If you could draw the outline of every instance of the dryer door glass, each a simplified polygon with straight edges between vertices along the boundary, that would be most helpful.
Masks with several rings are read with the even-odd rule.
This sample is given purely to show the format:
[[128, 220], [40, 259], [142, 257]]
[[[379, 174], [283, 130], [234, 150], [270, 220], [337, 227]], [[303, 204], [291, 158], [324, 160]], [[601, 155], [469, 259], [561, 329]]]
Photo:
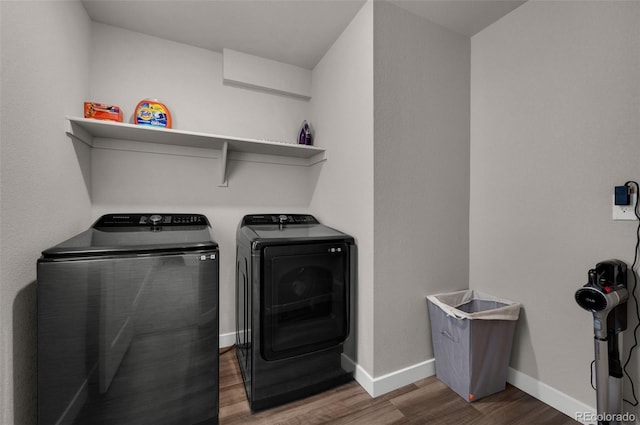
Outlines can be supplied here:
[[275, 360], [311, 352], [337, 345], [344, 341], [348, 334], [348, 322], [349, 252], [347, 243], [323, 243], [302, 245], [270, 246], [264, 248], [264, 275], [261, 300], [262, 305], [261, 314], [261, 354], [267, 360]]

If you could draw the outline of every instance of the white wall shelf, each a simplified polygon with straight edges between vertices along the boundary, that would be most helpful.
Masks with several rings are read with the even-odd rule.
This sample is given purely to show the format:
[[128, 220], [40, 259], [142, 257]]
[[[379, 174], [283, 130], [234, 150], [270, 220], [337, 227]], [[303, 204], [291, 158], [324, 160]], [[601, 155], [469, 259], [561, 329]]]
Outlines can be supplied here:
[[[227, 159], [245, 159], [250, 160], [259, 156], [261, 162], [270, 162], [282, 164], [310, 166], [327, 159], [325, 149], [319, 147], [228, 136], [156, 127], [142, 126], [118, 122], [72, 117], [67, 117], [66, 134], [70, 137], [77, 139], [91, 147], [107, 147], [113, 139], [112, 145], [116, 148], [117, 142], [124, 140], [138, 143], [136, 149], [151, 152], [159, 152], [151, 146], [166, 145], [220, 151], [220, 179], [219, 186], [228, 186], [226, 171]], [[145, 146], [149, 149], [140, 149], [139, 146]]]

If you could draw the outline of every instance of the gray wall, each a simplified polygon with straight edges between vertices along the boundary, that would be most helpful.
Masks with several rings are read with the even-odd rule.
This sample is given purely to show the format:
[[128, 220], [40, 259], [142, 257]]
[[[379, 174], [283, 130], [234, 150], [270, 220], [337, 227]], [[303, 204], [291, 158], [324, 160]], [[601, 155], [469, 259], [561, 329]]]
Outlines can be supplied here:
[[[431, 358], [425, 294], [471, 287], [525, 303], [515, 342], [511, 367], [586, 403], [595, 405], [587, 380], [592, 351], [590, 316], [574, 305], [573, 294], [596, 262], [613, 256], [632, 263], [635, 223], [611, 221], [611, 186], [639, 178], [640, 94], [640, 5], [635, 2], [528, 2], [469, 41], [387, 3], [367, 3], [313, 72], [313, 100], [309, 103], [220, 85], [221, 55], [90, 22], [78, 2], [0, 2], [2, 64], [0, 125], [2, 178], [0, 306], [0, 424], [28, 425], [34, 423], [34, 299], [35, 261], [41, 250], [85, 228], [97, 215], [112, 211], [165, 209], [202, 212], [211, 217], [223, 252], [221, 272], [222, 332], [233, 332], [233, 260], [235, 229], [243, 213], [262, 211], [314, 212], [325, 223], [355, 235], [359, 245], [358, 363], [374, 378]], [[316, 126], [317, 144], [328, 148], [328, 161], [308, 168], [249, 161], [230, 161], [229, 188], [217, 188], [217, 162], [209, 157], [87, 148], [64, 137], [64, 115], [81, 116], [84, 99], [121, 104], [129, 118], [135, 103], [143, 97], [158, 97], [173, 109], [176, 128], [259, 138], [282, 139], [306, 117]], [[140, 68], [158, 63], [160, 50], [175, 60], [158, 64], [179, 85], [164, 85], [156, 78], [143, 85], [136, 77]], [[28, 120], [35, 109], [40, 111], [39, 120]], [[637, 358], [633, 358], [633, 376], [637, 376]]]
[[[587, 271], [599, 261], [614, 258], [633, 263], [636, 222], [615, 222], [611, 220], [612, 187], [640, 178], [640, 2], [528, 2], [472, 38], [471, 69], [471, 197], [470, 220], [470, 287], [521, 302], [525, 305], [517, 330], [511, 367], [589, 405], [595, 406], [595, 393], [589, 385], [590, 363], [593, 358], [592, 325], [590, 314], [580, 309], [574, 302], [574, 291], [585, 283]], [[632, 339], [630, 330], [625, 337], [627, 350]], [[637, 369], [637, 356], [633, 356], [632, 371]], [[632, 375], [638, 384], [637, 371]]]
[[[168, 154], [152, 152], [153, 147], [125, 143], [114, 149], [93, 149], [91, 194], [94, 218], [109, 212], [144, 211], [167, 211], [203, 213], [209, 217], [221, 252], [220, 261], [220, 333], [225, 334], [235, 332], [235, 234], [238, 223], [244, 214], [267, 212], [307, 212], [311, 196], [309, 188], [316, 176], [309, 167], [261, 162], [261, 158], [250, 160], [230, 160], [228, 164], [228, 187], [219, 187], [219, 159], [210, 157], [214, 152], [203, 149], [173, 149]], [[142, 98], [156, 98], [165, 103], [172, 114], [173, 128], [191, 131], [268, 140], [295, 140], [302, 119], [309, 119], [310, 105], [308, 101], [235, 87], [223, 86], [222, 81], [222, 54], [98, 23], [91, 23], [92, 43], [90, 96], [92, 100], [116, 104], [124, 108], [124, 122], [130, 122], [136, 105]]]
[[1, 74], [0, 87], [1, 193], [0, 290], [0, 423], [22, 425], [35, 423], [35, 295], [36, 261], [42, 250], [86, 228], [92, 218], [89, 195], [90, 165], [88, 149], [80, 143], [75, 145], [65, 134], [65, 115], [82, 115], [82, 103], [89, 93], [89, 74], [90, 26], [85, 11], [79, 2], [4, 2], [0, 3]]
[[358, 241], [359, 258], [358, 299], [358, 364], [373, 378], [419, 363], [433, 356], [428, 328], [427, 311], [424, 296], [430, 293], [466, 288], [468, 283], [469, 115], [469, 38], [458, 35], [385, 2], [367, 3], [313, 71], [312, 117], [318, 129], [317, 142], [328, 148], [330, 160], [317, 166], [318, 177], [310, 208], [327, 223], [355, 235]]
[[374, 7], [374, 95], [375, 127], [374, 160], [374, 239], [375, 243], [374, 344], [375, 359], [374, 376], [380, 376], [424, 361], [433, 357], [425, 295], [468, 288], [469, 197], [469, 76], [470, 40], [386, 2], [375, 2]]
[[327, 148], [328, 160], [315, 166], [313, 171], [317, 174], [317, 184], [311, 188], [312, 195], [310, 210], [326, 224], [353, 235], [356, 239], [358, 247], [357, 344], [357, 363], [370, 373], [373, 369], [374, 354], [373, 345], [373, 167], [373, 5], [367, 2], [314, 69], [312, 77], [312, 94], [311, 109], [312, 123], [316, 129], [316, 143]]

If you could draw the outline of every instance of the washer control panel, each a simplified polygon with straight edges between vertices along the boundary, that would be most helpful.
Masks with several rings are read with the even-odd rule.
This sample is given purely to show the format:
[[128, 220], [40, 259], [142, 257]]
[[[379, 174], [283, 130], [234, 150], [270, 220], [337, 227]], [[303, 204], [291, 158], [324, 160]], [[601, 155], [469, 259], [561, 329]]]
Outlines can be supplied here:
[[248, 225], [273, 224], [303, 225], [304, 224], [320, 224], [312, 215], [304, 214], [257, 214], [255, 215], [247, 215], [243, 218], [242, 223], [243, 226]]
[[204, 215], [196, 214], [108, 214], [103, 216], [94, 224], [93, 228], [118, 227], [163, 226], [197, 226], [210, 225], [207, 219]]

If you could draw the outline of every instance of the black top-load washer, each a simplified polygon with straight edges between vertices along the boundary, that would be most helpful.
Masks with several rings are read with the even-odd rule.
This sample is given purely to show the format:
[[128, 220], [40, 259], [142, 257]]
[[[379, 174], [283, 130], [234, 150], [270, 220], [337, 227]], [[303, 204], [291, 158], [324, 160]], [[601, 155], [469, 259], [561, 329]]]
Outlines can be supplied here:
[[38, 425], [94, 425], [185, 425], [218, 423], [218, 292], [219, 264], [218, 246], [207, 218], [197, 214], [110, 214], [102, 217], [89, 229], [62, 243], [44, 251], [37, 263]]
[[251, 409], [255, 411], [307, 396], [351, 380], [355, 357], [354, 334], [354, 300], [356, 248], [354, 237], [319, 223], [312, 215], [298, 214], [260, 214], [244, 216], [237, 230], [236, 310], [237, 355]]

